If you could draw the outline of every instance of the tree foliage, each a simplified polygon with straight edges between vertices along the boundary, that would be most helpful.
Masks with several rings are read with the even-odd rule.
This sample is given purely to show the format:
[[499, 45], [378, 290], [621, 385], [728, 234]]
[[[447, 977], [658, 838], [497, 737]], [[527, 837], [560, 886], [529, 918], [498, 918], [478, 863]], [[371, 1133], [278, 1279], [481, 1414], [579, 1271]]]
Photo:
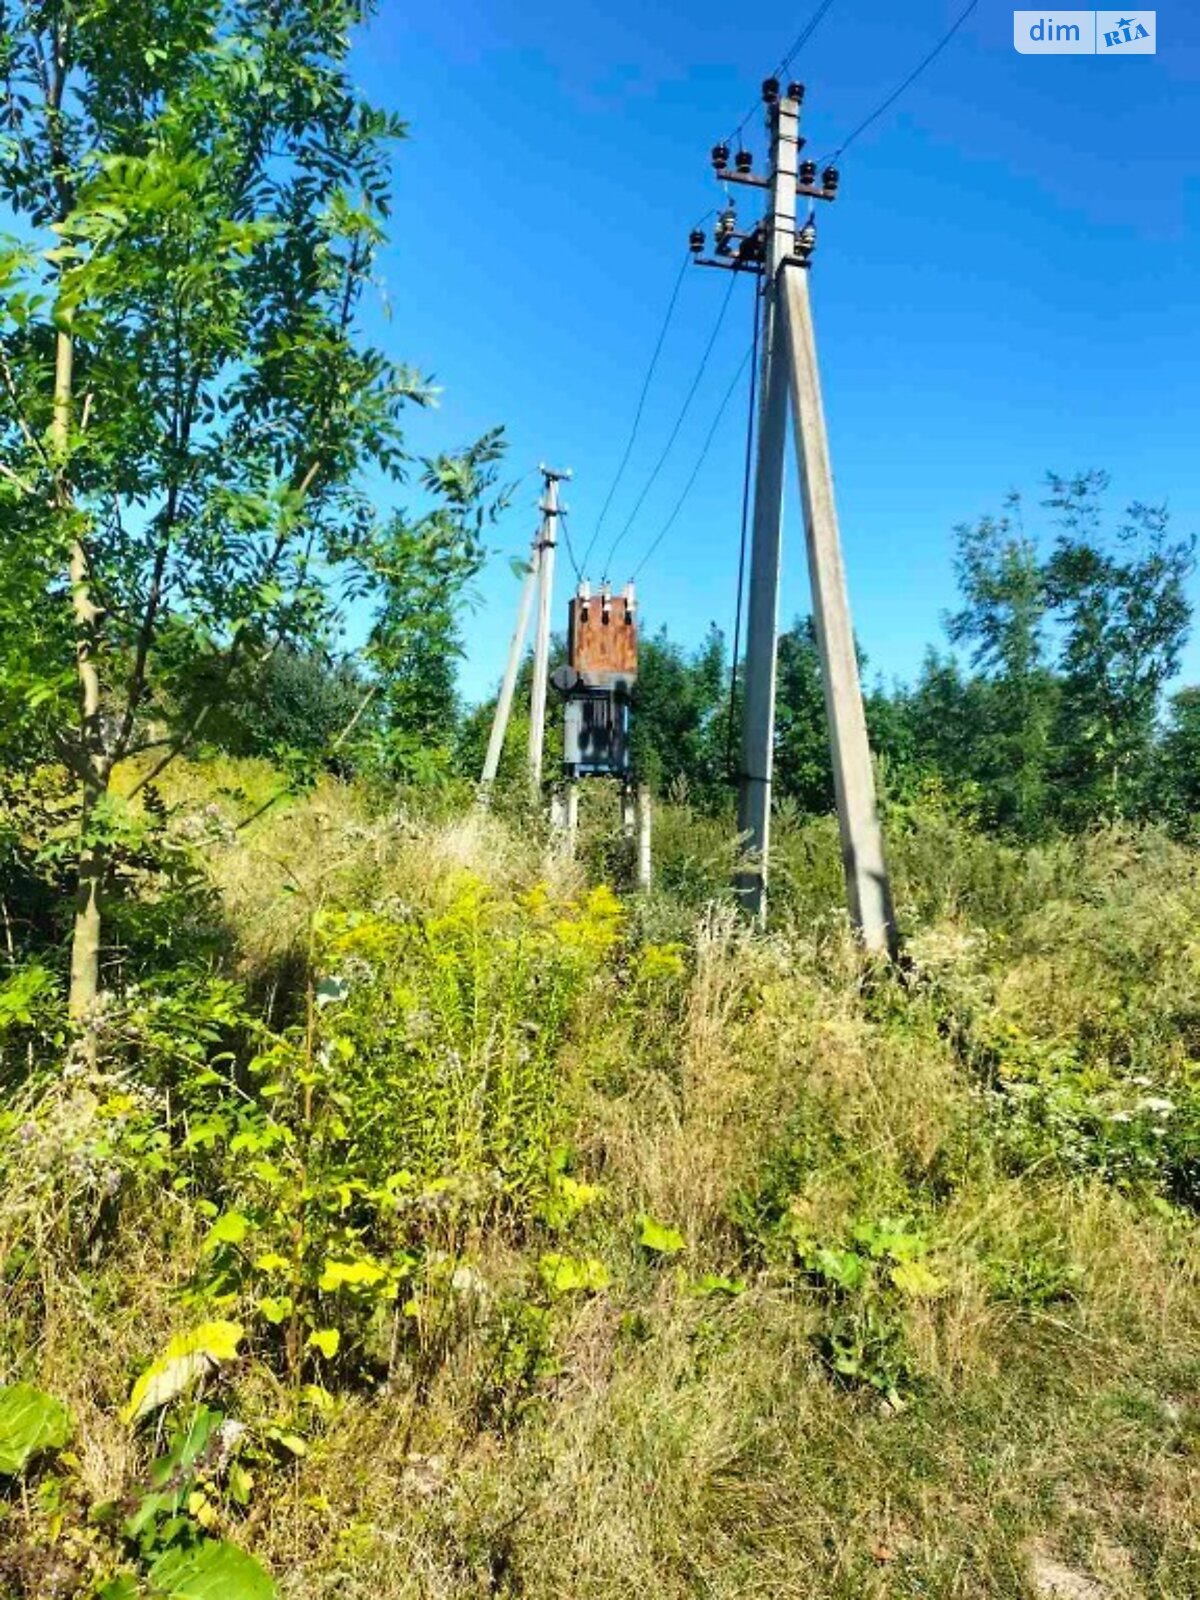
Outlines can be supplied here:
[[8, 96], [0, 143], [0, 197], [16, 226], [0, 253], [0, 529], [0, 621], [29, 617], [22, 643], [4, 648], [4, 701], [45, 727], [82, 786], [82, 818], [73, 989], [77, 1016], [94, 1000], [99, 980], [100, 914], [112, 848], [106, 799], [115, 764], [152, 753], [143, 783], [196, 738], [240, 668], [282, 646], [316, 648], [335, 632], [338, 602], [365, 594], [381, 602], [374, 651], [385, 671], [414, 629], [395, 606], [410, 576], [434, 580], [442, 605], [479, 557], [475, 493], [487, 487], [500, 440], [427, 465], [431, 509], [415, 520], [380, 515], [363, 476], [397, 484], [407, 472], [399, 421], [404, 405], [428, 399], [426, 385], [367, 338], [361, 313], [389, 213], [390, 152], [404, 127], [358, 94], [348, 71], [349, 32], [370, 10], [357, 0], [27, 0], [0, 11], [0, 61]]

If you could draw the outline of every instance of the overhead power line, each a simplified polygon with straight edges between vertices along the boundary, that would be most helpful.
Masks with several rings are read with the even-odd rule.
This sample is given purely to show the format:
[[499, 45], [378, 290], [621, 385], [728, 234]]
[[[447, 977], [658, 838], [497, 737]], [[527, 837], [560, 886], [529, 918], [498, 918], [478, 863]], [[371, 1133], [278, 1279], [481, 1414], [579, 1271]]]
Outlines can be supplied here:
[[[823, 0], [775, 68], [774, 76], [781, 79], [786, 75], [795, 57], [809, 40], [836, 0]], [[730, 144], [739, 139], [746, 125], [754, 114], [760, 107], [762, 101], [756, 100], [742, 118], [729, 137]]]
[[650, 560], [671, 529], [680, 514], [703, 467], [715, 438], [726, 410], [753, 356], [753, 345], [744, 355], [720, 403], [692, 471], [673, 509], [660, 530], [647, 548], [641, 560], [631, 575], [631, 581], [635, 580]]
[[736, 710], [738, 661], [740, 652], [753, 466], [753, 453], [756, 430], [759, 365], [759, 343], [762, 318], [762, 289], [760, 280], [756, 287], [753, 306], [752, 364], [748, 403], [741, 505], [738, 567], [726, 742], [726, 767], [729, 778], [734, 778], [733, 747]]
[[563, 533], [566, 551], [577, 580], [582, 582], [584, 574], [580, 564], [576, 559], [571, 536], [568, 511], [566, 507], [560, 506], [558, 513], [558, 519]]
[[670, 454], [703, 378], [709, 360], [722, 326], [736, 280], [736, 276], [731, 275], [728, 289], [721, 303], [716, 320], [697, 369], [669, 436], [636, 501], [624, 525], [611, 546], [604, 567], [604, 577], [609, 574], [616, 552], [630, 531], [648, 495]]
[[690, 261], [690, 253], [685, 256], [672, 289], [665, 314], [641, 388], [628, 438], [620, 461], [606, 495], [596, 524], [581, 561], [585, 567], [602, 530], [609, 510], [631, 456], [640, 426], [648, 393], [673, 316], [680, 292]]
[[892, 107], [896, 102], [946, 48], [968, 18], [978, 6], [980, 0], [971, 0], [934, 47], [898, 86], [848, 135], [831, 155], [823, 158], [823, 162], [836, 162], [850, 145]]

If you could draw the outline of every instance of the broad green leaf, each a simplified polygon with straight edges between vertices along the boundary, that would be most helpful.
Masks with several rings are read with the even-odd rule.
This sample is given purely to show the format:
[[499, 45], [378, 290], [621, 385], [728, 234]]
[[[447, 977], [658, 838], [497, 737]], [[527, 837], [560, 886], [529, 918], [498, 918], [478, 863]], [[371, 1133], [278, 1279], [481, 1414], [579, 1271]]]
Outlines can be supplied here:
[[691, 1283], [692, 1292], [699, 1295], [736, 1297], [744, 1293], [746, 1289], [745, 1279], [733, 1279], [720, 1275], [708, 1273]]
[[136, 1600], [139, 1593], [139, 1586], [133, 1574], [123, 1573], [109, 1580], [102, 1585], [97, 1592], [97, 1600]]
[[305, 1456], [309, 1449], [304, 1437], [293, 1431], [273, 1426], [267, 1430], [267, 1437], [280, 1445], [295, 1457], [299, 1458]]
[[686, 1249], [686, 1241], [679, 1231], [666, 1225], [659, 1223], [645, 1213], [639, 1217], [639, 1242], [643, 1248], [655, 1254], [670, 1255], [677, 1254]]
[[359, 1288], [372, 1287], [387, 1278], [387, 1270], [370, 1261], [344, 1262], [326, 1259], [318, 1287], [325, 1292], [332, 1292], [342, 1287]]
[[854, 1291], [864, 1286], [871, 1274], [870, 1263], [855, 1251], [821, 1247], [805, 1256], [806, 1265], [830, 1283], [846, 1291]]
[[199, 1377], [234, 1359], [244, 1331], [241, 1325], [224, 1321], [210, 1322], [171, 1340], [163, 1353], [137, 1380], [121, 1416], [126, 1423], [132, 1423], [168, 1403], [182, 1393]]
[[336, 1329], [329, 1328], [311, 1331], [307, 1344], [316, 1349], [329, 1360], [336, 1355], [340, 1345], [340, 1332]]
[[168, 1600], [276, 1600], [278, 1591], [274, 1582], [254, 1558], [227, 1541], [205, 1540], [192, 1548], [171, 1550], [159, 1558], [150, 1569], [149, 1580], [154, 1591]]
[[294, 1301], [290, 1295], [275, 1297], [268, 1296], [260, 1298], [256, 1303], [256, 1308], [271, 1324], [276, 1326], [282, 1323], [292, 1312], [294, 1308]]
[[946, 1284], [923, 1260], [901, 1261], [891, 1269], [890, 1276], [892, 1283], [903, 1293], [914, 1298], [931, 1298], [942, 1292]]
[[291, 1263], [281, 1255], [275, 1252], [268, 1252], [254, 1260], [254, 1266], [257, 1271], [265, 1273], [275, 1273], [290, 1270]]
[[45, 1451], [61, 1448], [70, 1435], [70, 1420], [66, 1407], [53, 1397], [30, 1384], [21, 1383], [0, 1388], [0, 1475], [13, 1476], [20, 1474], [34, 1457]]
[[244, 1241], [250, 1226], [248, 1219], [239, 1211], [231, 1211], [222, 1215], [209, 1231], [202, 1245], [202, 1251], [206, 1254], [211, 1253], [223, 1244], [239, 1245]]
[[582, 1258], [550, 1251], [542, 1256], [539, 1263], [539, 1272], [546, 1287], [552, 1295], [579, 1292], [600, 1293], [611, 1284], [611, 1275], [603, 1262], [594, 1257]]

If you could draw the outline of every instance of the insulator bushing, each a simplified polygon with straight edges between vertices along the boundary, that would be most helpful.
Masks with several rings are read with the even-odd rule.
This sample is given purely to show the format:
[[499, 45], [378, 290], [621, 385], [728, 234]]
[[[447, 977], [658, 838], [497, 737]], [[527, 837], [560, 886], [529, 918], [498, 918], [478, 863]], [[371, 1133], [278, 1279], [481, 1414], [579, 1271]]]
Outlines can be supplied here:
[[834, 191], [838, 188], [840, 177], [838, 169], [832, 166], [829, 166], [824, 169], [822, 176], [823, 187], [829, 191]]
[[799, 174], [801, 184], [811, 185], [815, 182], [817, 171], [816, 161], [806, 160], [800, 163]]
[[803, 102], [805, 95], [805, 88], [804, 84], [794, 80], [788, 83], [787, 94], [787, 98], [793, 100], [799, 104]]
[[748, 174], [752, 171], [753, 163], [752, 153], [740, 148], [735, 154], [735, 169], [740, 174]]
[[701, 229], [693, 229], [689, 236], [689, 247], [692, 253], [698, 255], [703, 251], [705, 244], [705, 232]]
[[718, 171], [724, 170], [728, 165], [730, 150], [726, 143], [722, 142], [713, 146], [711, 153], [712, 166]]
[[762, 97], [765, 103], [772, 104], [778, 102], [780, 91], [780, 83], [777, 77], [769, 77], [762, 82]]

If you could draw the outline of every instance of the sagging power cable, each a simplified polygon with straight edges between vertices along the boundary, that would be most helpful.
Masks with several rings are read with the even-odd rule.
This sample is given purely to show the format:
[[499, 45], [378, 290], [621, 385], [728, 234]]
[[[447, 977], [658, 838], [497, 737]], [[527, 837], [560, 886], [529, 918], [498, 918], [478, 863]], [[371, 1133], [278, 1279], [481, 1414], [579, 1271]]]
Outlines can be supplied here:
[[585, 567], [602, 531], [606, 518], [631, 456], [638, 434], [648, 394], [667, 335], [691, 257], [689, 252], [684, 258], [672, 289], [666, 310], [643, 381], [625, 448], [605, 498], [596, 525], [581, 559]]
[[630, 581], [635, 581], [670, 531], [679, 516], [704, 465], [726, 410], [753, 356], [753, 352], [750, 348], [744, 355], [720, 403], [692, 471], [674, 507], [658, 533], [648, 546], [641, 560], [631, 574]]
[[898, 86], [861, 122], [853, 130], [831, 154], [823, 159], [820, 165], [837, 162], [851, 144], [889, 110], [944, 50], [979, 4], [979, 0], [971, 0], [934, 47]]
[[667, 440], [638, 497], [623, 527], [613, 542], [604, 565], [604, 578], [610, 573], [616, 552], [632, 528], [648, 495], [666, 462], [677, 439], [702, 380], [721, 329], [736, 280], [736, 275], [731, 275], [727, 291], [721, 302], [717, 317], [699, 364]]
[[[835, 0], [823, 0], [783, 57], [775, 70], [774, 76], [780, 79], [785, 78], [794, 59], [819, 26]], [[727, 143], [734, 146], [739, 140], [750, 118], [761, 108], [761, 99], [755, 101], [742, 118], [728, 138]]]

